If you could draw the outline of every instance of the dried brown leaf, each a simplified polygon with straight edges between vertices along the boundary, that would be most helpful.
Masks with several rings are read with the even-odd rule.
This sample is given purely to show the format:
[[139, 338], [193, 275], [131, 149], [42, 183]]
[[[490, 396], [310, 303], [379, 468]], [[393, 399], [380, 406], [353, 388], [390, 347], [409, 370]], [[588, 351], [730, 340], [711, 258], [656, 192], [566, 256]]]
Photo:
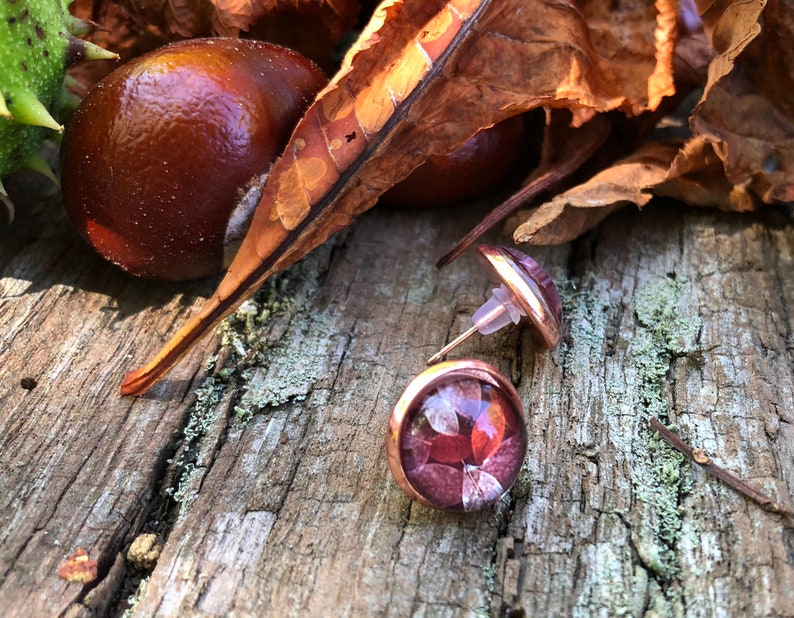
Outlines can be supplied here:
[[[123, 62], [161, 46], [167, 38], [157, 27], [138, 18], [115, 0], [76, 0], [70, 5], [70, 9], [77, 18], [100, 25], [85, 36], [93, 42], [104, 48], [118, 53]], [[92, 86], [118, 66], [117, 61], [93, 61], [85, 63], [79, 63], [69, 68], [69, 73], [83, 86], [81, 96]]]
[[565, 242], [590, 229], [623, 203], [634, 203], [641, 207], [654, 195], [671, 197], [692, 205], [716, 207], [724, 210], [747, 211], [756, 209], [760, 200], [767, 202], [794, 201], [794, 101], [789, 94], [794, 86], [794, 54], [790, 45], [794, 32], [794, 17], [784, 2], [754, 3], [727, 0], [699, 4], [704, 13], [701, 28], [690, 10], [682, 18], [683, 45], [678, 50], [678, 68], [684, 81], [697, 82], [703, 72], [703, 62], [708, 59], [708, 71], [703, 94], [690, 119], [693, 135], [673, 157], [669, 146], [664, 147], [665, 155], [640, 174], [635, 164], [645, 161], [649, 146], [627, 159], [632, 165], [627, 169], [623, 163], [605, 170], [583, 185], [565, 193], [532, 212], [515, 231], [515, 241], [539, 244]]
[[[452, 2], [406, 39], [392, 38], [394, 24], [379, 12], [361, 43], [352, 50], [342, 68], [298, 126], [284, 157], [276, 163], [246, 240], [236, 262], [250, 265], [283, 247], [283, 255], [269, 268], [275, 271], [293, 262], [375, 203], [380, 194], [410, 172], [430, 154], [444, 154], [458, 148], [479, 129], [544, 103], [607, 110], [625, 101], [613, 90], [614, 84], [600, 69], [600, 62], [593, 48], [571, 49], [567, 42], [573, 30], [586, 42], [587, 29], [580, 15], [564, 5], [541, 5], [532, 12], [534, 23], [544, 23], [527, 37], [527, 28], [515, 18], [528, 8], [525, 2]], [[415, 15], [416, 2], [401, 5], [402, 15]], [[227, 282], [236, 287], [244, 281], [234, 278], [234, 264]]]
[[590, 30], [592, 41], [600, 56], [607, 61], [608, 69], [624, 94], [627, 100], [623, 107], [635, 115], [658, 106], [663, 97], [672, 95], [675, 91], [673, 80], [673, 56], [677, 27], [677, 2], [673, 0], [659, 0], [655, 2], [638, 2], [631, 0], [589, 0], [580, 2], [580, 9]]
[[694, 112], [691, 123], [696, 139], [711, 143], [714, 151], [723, 163], [725, 175], [734, 188], [732, 193], [736, 198], [732, 206], [738, 210], [746, 209], [747, 190], [767, 203], [794, 201], [794, 104], [791, 93], [794, 82], [794, 54], [791, 45], [794, 35], [794, 2], [784, 0], [770, 3], [716, 2], [710, 5], [703, 16], [704, 29], [717, 54], [709, 68], [709, 79], [702, 98]]
[[596, 175], [587, 182], [561, 194], [534, 210], [526, 221], [517, 227], [514, 233], [514, 239], [517, 243], [546, 244], [560, 244], [570, 241], [596, 226], [614, 211], [629, 204], [635, 204], [641, 207], [648, 203], [653, 197], [652, 189], [665, 181], [671, 164], [677, 155], [680, 147], [679, 143], [664, 144], [656, 142], [644, 146], [631, 155]]
[[103, 25], [103, 29], [91, 35], [92, 41], [121, 54], [124, 60], [170, 41], [203, 36], [247, 36], [287, 46], [328, 67], [333, 49], [345, 33], [355, 26], [361, 6], [359, 0], [77, 0], [76, 15]]
[[327, 30], [337, 39], [354, 23], [360, 9], [360, 3], [347, 0], [211, 0], [216, 12], [214, 19], [218, 23], [213, 27], [218, 34], [234, 35], [242, 31], [248, 31], [253, 24], [264, 17], [293, 14], [316, 23], [324, 23]]
[[346, 32], [354, 27], [361, 7], [358, 0], [203, 0], [212, 3], [215, 10], [212, 16], [212, 33], [227, 36], [238, 36], [242, 33], [249, 37], [268, 41], [289, 47], [316, 61], [327, 70], [332, 70], [332, 53], [335, 46]]
[[725, 178], [724, 168], [714, 149], [714, 145], [701, 137], [689, 140], [681, 149], [672, 163], [666, 180], [653, 189], [656, 195], [673, 198], [689, 205], [718, 208], [727, 211], [751, 211], [757, 208], [758, 200], [743, 187], [735, 187]]
[[708, 95], [708, 91], [723, 77], [731, 72], [736, 59], [753, 39], [762, 31], [758, 20], [766, 2], [747, 2], [743, 0], [695, 0], [701, 18], [704, 31], [716, 55], [709, 67], [708, 83], [704, 95], [704, 100]]

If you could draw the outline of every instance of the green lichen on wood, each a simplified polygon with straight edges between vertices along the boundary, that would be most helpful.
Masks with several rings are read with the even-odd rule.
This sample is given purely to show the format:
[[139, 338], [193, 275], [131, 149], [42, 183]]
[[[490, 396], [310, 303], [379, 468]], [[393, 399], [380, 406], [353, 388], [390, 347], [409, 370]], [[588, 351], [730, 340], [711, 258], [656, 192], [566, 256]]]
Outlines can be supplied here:
[[677, 579], [680, 573], [680, 539], [684, 531], [682, 501], [691, 490], [689, 467], [680, 454], [665, 443], [647, 425], [651, 416], [669, 423], [671, 410], [670, 396], [676, 361], [696, 352], [700, 321], [688, 308], [689, 282], [679, 279], [661, 278], [637, 289], [631, 304], [610, 303], [611, 291], [597, 282], [580, 286], [580, 291], [564, 295], [568, 319], [573, 325], [569, 342], [564, 343], [565, 373], [572, 375], [593, 375], [591, 396], [594, 406], [586, 415], [598, 414], [598, 405], [603, 405], [600, 423], [608, 423], [606, 435], [625, 463], [632, 494], [631, 509], [602, 513], [599, 528], [607, 538], [595, 541], [582, 555], [585, 575], [575, 607], [577, 615], [634, 616], [680, 616], [683, 611]]
[[[219, 445], [208, 442], [207, 436], [225, 432], [228, 427], [216, 427], [217, 422], [242, 428], [258, 413], [289, 401], [299, 401], [306, 397], [321, 374], [328, 356], [326, 348], [328, 339], [336, 331], [333, 308], [324, 313], [312, 313], [300, 311], [319, 286], [328, 250], [321, 249], [288, 270], [271, 278], [247, 301], [218, 327], [222, 343], [220, 351], [207, 362], [208, 375], [197, 389], [189, 410], [177, 452], [169, 464], [173, 481], [164, 491], [178, 509], [184, 510], [190, 506], [206, 464], [204, 460], [213, 456], [213, 450]], [[230, 405], [233, 415], [231, 419], [217, 417], [225, 405]], [[306, 346], [316, 346], [316, 350], [307, 352]], [[284, 355], [285, 350], [296, 350], [288, 355]]]
[[587, 375], [592, 371], [593, 363], [596, 358], [604, 359], [605, 334], [609, 318], [610, 307], [599, 299], [595, 294], [585, 291], [579, 291], [573, 286], [565, 282], [557, 286], [563, 303], [565, 319], [571, 324], [576, 325], [570, 334], [571, 341], [564, 339], [561, 344], [565, 366], [566, 375], [578, 376]]
[[329, 340], [337, 333], [338, 312], [332, 306], [324, 311], [297, 311], [308, 301], [320, 284], [322, 256], [312, 256], [286, 272], [267, 281], [263, 287], [221, 326], [223, 343], [236, 353], [235, 370], [242, 386], [242, 393], [235, 407], [236, 420], [245, 425], [256, 413], [290, 402], [304, 400], [327, 369]]
[[141, 579], [134, 593], [127, 598], [126, 603], [126, 608], [120, 618], [132, 618], [135, 613], [135, 609], [137, 605], [143, 597], [147, 586], [149, 582], [149, 576]]
[[680, 573], [678, 547], [683, 525], [682, 500], [691, 490], [692, 482], [683, 456], [658, 437], [648, 426], [648, 420], [653, 417], [669, 423], [670, 404], [668, 398], [670, 374], [674, 361], [695, 351], [700, 322], [697, 318], [686, 316], [682, 306], [685, 301], [686, 282], [667, 278], [637, 291], [634, 300], [634, 310], [637, 326], [629, 351], [636, 382], [637, 430], [632, 443], [631, 480], [641, 513], [638, 527], [632, 530], [633, 543], [644, 565], [654, 573], [662, 585], [673, 582]]
[[181, 442], [177, 457], [170, 463], [176, 471], [176, 481], [174, 485], [165, 489], [165, 493], [176, 503], [182, 506], [190, 503], [192, 495], [198, 460], [202, 442], [215, 421], [217, 416], [217, 407], [228, 387], [225, 381], [213, 377], [206, 377], [198, 388], [188, 414], [188, 419], [182, 434]]
[[614, 542], [601, 542], [587, 547], [582, 558], [593, 568], [594, 581], [598, 581], [598, 586], [590, 586], [577, 600], [572, 612], [573, 618], [586, 618], [592, 616], [625, 617], [634, 616], [642, 616], [646, 605], [648, 584], [647, 571], [632, 564], [627, 545]]

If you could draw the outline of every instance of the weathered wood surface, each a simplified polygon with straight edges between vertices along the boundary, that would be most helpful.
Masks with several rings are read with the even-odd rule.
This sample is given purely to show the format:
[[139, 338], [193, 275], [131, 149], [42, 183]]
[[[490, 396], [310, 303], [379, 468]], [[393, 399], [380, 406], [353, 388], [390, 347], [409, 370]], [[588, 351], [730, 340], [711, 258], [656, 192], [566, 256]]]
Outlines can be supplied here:
[[[515, 382], [528, 410], [529, 452], [521, 478], [500, 507], [479, 514], [447, 515], [410, 503], [390, 479], [384, 456], [384, 428], [392, 404], [429, 355], [464, 327], [490, 287], [477, 261], [467, 256], [439, 273], [432, 263], [474, 220], [475, 214], [370, 212], [353, 228], [268, 285], [224, 329], [225, 346], [207, 381], [203, 367], [215, 344], [207, 340], [146, 398], [122, 399], [115, 394], [123, 371], [145, 360], [212, 288], [212, 281], [178, 288], [133, 281], [96, 259], [76, 241], [46, 194], [28, 198], [41, 205], [0, 234], [0, 403], [0, 605], [4, 616], [112, 614], [123, 608], [139, 577], [123, 557], [138, 532], [158, 532], [164, 550], [132, 609], [133, 616], [292, 615], [764, 616], [794, 616], [794, 523], [758, 508], [676, 455], [648, 430], [648, 419], [655, 415], [722, 465], [788, 503], [794, 486], [794, 323], [794, 226], [784, 217], [735, 216], [659, 204], [641, 214], [625, 211], [572, 245], [531, 251], [550, 271], [565, 298], [566, 340], [551, 354], [538, 353], [527, 330], [514, 328], [466, 343], [455, 355], [492, 361]], [[99, 581], [85, 587], [58, 579], [56, 569], [79, 545], [99, 560]], [[39, 381], [32, 391], [19, 386], [27, 375]]]

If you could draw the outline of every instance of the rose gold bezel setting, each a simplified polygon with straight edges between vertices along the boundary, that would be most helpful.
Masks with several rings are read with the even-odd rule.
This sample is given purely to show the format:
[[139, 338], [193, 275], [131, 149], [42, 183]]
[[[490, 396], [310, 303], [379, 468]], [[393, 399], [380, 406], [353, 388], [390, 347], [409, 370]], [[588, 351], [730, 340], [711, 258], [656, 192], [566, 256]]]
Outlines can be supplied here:
[[491, 270], [493, 281], [506, 284], [528, 316], [523, 319], [529, 321], [535, 326], [538, 337], [545, 348], [552, 349], [559, 343], [561, 336], [561, 320], [560, 311], [553, 305], [559, 305], [558, 296], [555, 302], [548, 298], [546, 293], [539, 283], [541, 277], [552, 282], [545, 270], [529, 257], [525, 256], [537, 271], [535, 278], [524, 269], [514, 256], [504, 247], [493, 245], [478, 245], [477, 251]]
[[516, 390], [506, 377], [494, 367], [482, 361], [468, 359], [445, 361], [431, 366], [414, 378], [408, 385], [394, 406], [388, 425], [386, 440], [386, 449], [387, 459], [393, 476], [399, 487], [411, 498], [428, 507], [438, 509], [439, 507], [415, 489], [406, 476], [400, 456], [401, 441], [405, 425], [410, 413], [437, 387], [449, 381], [466, 378], [479, 380], [498, 389], [516, 409], [522, 421], [526, 422], [526, 415]]

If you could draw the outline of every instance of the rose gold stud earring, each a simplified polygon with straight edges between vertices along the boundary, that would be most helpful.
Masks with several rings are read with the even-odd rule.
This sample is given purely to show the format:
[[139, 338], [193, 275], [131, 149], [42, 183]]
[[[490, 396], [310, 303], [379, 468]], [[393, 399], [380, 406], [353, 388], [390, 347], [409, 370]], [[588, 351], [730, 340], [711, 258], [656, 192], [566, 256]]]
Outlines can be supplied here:
[[527, 441], [523, 409], [516, 390], [503, 375], [490, 365], [476, 360], [444, 361], [428, 368], [411, 382], [395, 405], [389, 424], [387, 438], [387, 456], [394, 478], [406, 494], [424, 505], [445, 510], [470, 511], [480, 509], [498, 500], [516, 480], [525, 456]]
[[480, 246], [478, 250], [503, 283], [493, 296], [475, 315], [473, 328], [430, 359], [431, 366], [411, 381], [394, 407], [389, 423], [386, 441], [387, 458], [394, 478], [406, 494], [426, 506], [454, 511], [474, 511], [495, 503], [515, 482], [524, 460], [527, 444], [524, 412], [517, 392], [508, 379], [493, 366], [477, 360], [456, 360], [433, 364], [455, 346], [476, 332], [487, 334], [511, 322], [517, 323], [529, 315], [545, 347], [554, 348], [560, 337], [561, 304], [554, 283], [537, 263], [518, 251], [504, 247]]

